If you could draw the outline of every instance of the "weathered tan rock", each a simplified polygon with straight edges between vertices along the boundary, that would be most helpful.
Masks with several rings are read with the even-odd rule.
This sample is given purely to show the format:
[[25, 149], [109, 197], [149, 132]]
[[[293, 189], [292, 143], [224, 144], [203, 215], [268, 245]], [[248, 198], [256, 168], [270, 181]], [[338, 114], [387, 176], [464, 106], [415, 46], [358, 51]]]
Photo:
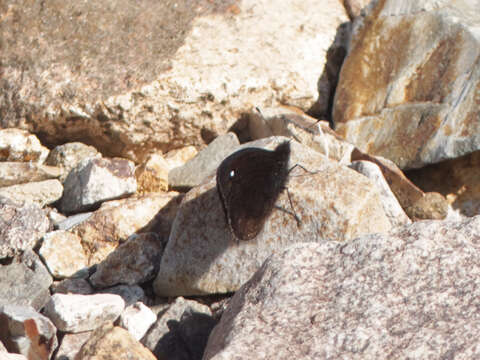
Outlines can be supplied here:
[[398, 228], [388, 235], [379, 234], [363, 236], [345, 244], [328, 242], [296, 244], [270, 257], [248, 283], [236, 292], [221, 320], [211, 334], [203, 360], [235, 359], [365, 359], [442, 358], [474, 359], [480, 356], [478, 341], [480, 334], [477, 300], [480, 295], [480, 285], [477, 280], [480, 275], [478, 237], [480, 226], [480, 216], [462, 222], [425, 221]]
[[72, 334], [65, 334], [62, 339], [60, 345], [56, 354], [56, 360], [73, 360], [80, 349], [86, 341], [91, 337], [92, 331], [88, 331], [80, 333]]
[[471, 217], [480, 214], [480, 150], [457, 159], [450, 160], [428, 166], [422, 169], [412, 170], [407, 173], [408, 177], [412, 179], [413, 182], [426, 191], [433, 192], [438, 192], [445, 196], [451, 207], [462, 215]]
[[195, 157], [198, 153], [197, 149], [193, 146], [184, 146], [184, 147], [177, 149], [172, 150], [165, 154], [165, 159], [169, 165], [170, 169], [184, 165], [187, 162]]
[[62, 278], [69, 277], [87, 267], [87, 258], [81, 245], [81, 238], [70, 232], [61, 230], [57, 230], [44, 235], [42, 245], [39, 251], [40, 255], [49, 269], [51, 274], [56, 278]]
[[134, 173], [134, 163], [125, 159], [115, 158], [111, 159], [103, 158], [86, 158], [79, 163], [69, 174], [64, 182], [64, 190], [62, 198], [59, 205], [61, 210], [66, 213], [82, 212], [93, 208], [103, 202], [121, 198], [135, 193], [137, 189], [137, 185]]
[[6, 305], [0, 308], [0, 339], [6, 346], [9, 351], [25, 355], [30, 359], [41, 360], [49, 360], [53, 352], [56, 348], [58, 344], [56, 334], [56, 328], [50, 320], [36, 311], [30, 306]]
[[[48, 148], [42, 146], [40, 142], [36, 136], [22, 129], [10, 128], [4, 129], [0, 129], [0, 161], [34, 162], [40, 164], [44, 162], [49, 152]], [[0, 118], [2, 118], [1, 113], [0, 111]], [[9, 90], [5, 89], [3, 90], [7, 91]]]
[[155, 356], [146, 348], [142, 344], [135, 340], [131, 334], [126, 330], [119, 327], [114, 327], [111, 323], [107, 323], [94, 331], [90, 337], [77, 354], [74, 360], [106, 360], [110, 359], [125, 360], [135, 359], [138, 360], [156, 360]]
[[372, 0], [345, 0], [341, 2], [344, 4], [344, 5], [348, 15], [350, 18], [352, 20], [361, 14], [361, 10], [365, 8], [371, 1]]
[[77, 166], [82, 160], [89, 158], [100, 158], [101, 154], [93, 147], [79, 142], [73, 142], [57, 146], [50, 152], [45, 162], [48, 165], [59, 167], [63, 169], [63, 173], [60, 177], [60, 181], [64, 181], [71, 170]]
[[63, 187], [59, 180], [55, 179], [26, 183], [25, 184], [13, 185], [5, 187], [0, 187], [0, 196], [22, 203], [34, 203], [41, 207], [51, 204], [60, 199], [63, 193]]
[[[276, 252], [290, 244], [315, 239], [320, 242], [328, 240], [345, 241], [367, 233], [378, 232], [387, 232], [392, 226], [386, 215], [377, 190], [371, 181], [364, 176], [325, 157], [306, 147], [292, 141], [290, 145], [292, 149], [289, 166], [300, 164], [311, 173], [298, 167], [290, 173], [287, 186], [293, 206], [292, 210], [286, 191], [282, 192], [272, 212], [258, 236], [250, 241], [236, 241], [226, 224], [214, 177], [187, 193], [175, 219], [169, 239], [163, 255], [159, 273], [154, 283], [155, 292], [161, 296], [170, 296], [233, 292], [249, 279], [271, 253]], [[269, 138], [243, 145], [273, 148], [286, 138]], [[300, 224], [286, 211], [294, 211], [300, 220]]]
[[82, 244], [88, 258], [88, 262], [89, 266], [103, 261], [120, 243], [125, 241], [130, 235], [142, 231], [155, 231], [162, 237], [168, 236], [175, 212], [180, 200], [175, 198], [180, 194], [173, 192], [167, 193], [155, 193], [104, 203], [101, 208], [86, 220], [69, 230], [79, 236], [82, 240]]
[[[1, 11], [4, 45], [0, 60], [3, 65], [2, 76], [4, 94], [0, 100], [0, 116], [3, 126], [20, 126], [33, 129], [49, 144], [57, 144], [81, 139], [108, 156], [121, 156], [140, 161], [153, 149], [167, 151], [185, 144], [203, 145], [209, 134], [224, 133], [250, 105], [264, 106], [285, 103], [307, 109], [317, 100], [319, 86], [318, 80], [323, 70], [327, 50], [335, 37], [337, 27], [348, 19], [341, 2], [328, 0], [286, 0], [202, 1], [193, 6], [187, 1], [142, 3], [122, 0], [111, 4], [80, 2], [74, 4], [59, 2], [33, 6], [24, 0], [9, 0]], [[115, 21], [104, 21], [103, 13], [115, 13]], [[31, 42], [41, 33], [41, 41]], [[12, 31], [18, 27], [27, 31]]]
[[32, 162], [0, 162], [0, 187], [7, 186], [51, 179], [60, 177], [62, 170], [58, 167], [45, 165]]
[[416, 168], [432, 163], [461, 156], [480, 149], [480, 113], [478, 94], [480, 90], [480, 35], [477, 30], [480, 15], [477, 2], [461, 1], [412, 0], [406, 1], [385, 0], [377, 2], [367, 17], [357, 19], [354, 33], [348, 55], [343, 65], [336, 93], [333, 115], [337, 131], [363, 151], [388, 158], [393, 161], [401, 168]]
[[28, 249], [32, 249], [46, 232], [49, 228], [50, 224], [49, 220], [43, 211], [35, 204], [17, 204], [6, 198], [0, 196], [0, 258], [10, 257], [18, 253]]
[[132, 285], [146, 282], [154, 278], [158, 271], [165, 244], [165, 241], [159, 238], [156, 233], [143, 233], [130, 236], [128, 240], [116, 248], [113, 252], [109, 254], [105, 260], [98, 264], [95, 273], [89, 278], [92, 285], [96, 287], [107, 287], [119, 284], [125, 284]]
[[417, 220], [432, 219], [441, 220], [446, 218], [448, 213], [448, 203], [446, 199], [440, 194], [435, 192], [427, 192], [426, 194], [410, 207], [406, 209], [407, 212], [412, 219]]
[[135, 170], [135, 175], [138, 187], [137, 193], [142, 193], [168, 191], [168, 177], [169, 167], [168, 163], [160, 153], [154, 153], [147, 158], [144, 163], [138, 166]]

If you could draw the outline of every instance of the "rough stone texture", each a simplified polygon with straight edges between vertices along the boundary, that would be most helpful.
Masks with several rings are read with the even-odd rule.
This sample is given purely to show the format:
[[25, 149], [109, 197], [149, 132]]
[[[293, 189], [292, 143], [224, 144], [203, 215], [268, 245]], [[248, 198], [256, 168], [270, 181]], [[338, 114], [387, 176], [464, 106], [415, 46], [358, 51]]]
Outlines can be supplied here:
[[142, 302], [146, 302], [146, 298], [144, 290], [138, 285], [119, 285], [98, 291], [98, 293], [109, 294], [114, 294], [119, 296], [125, 301], [125, 306], [129, 306], [136, 303], [140, 301]]
[[39, 254], [43, 259], [51, 273], [56, 279], [61, 278], [70, 277], [87, 266], [87, 258], [81, 245], [81, 239], [76, 235], [66, 231], [58, 230], [45, 234]]
[[[424, 192], [411, 181], [406, 176], [393, 162], [380, 156], [371, 156], [355, 148], [351, 154], [351, 161], [367, 160], [376, 164], [382, 172], [390, 188], [405, 211], [411, 206], [424, 196]], [[409, 215], [407, 211], [407, 215]]]
[[134, 233], [152, 231], [158, 233], [161, 238], [168, 236], [178, 205], [182, 198], [176, 199], [179, 194], [175, 192], [168, 193], [146, 194], [146, 195], [105, 203], [89, 218], [73, 228], [70, 231], [81, 237], [83, 246], [88, 258], [88, 263], [90, 266], [104, 260], [122, 242]]
[[92, 331], [87, 331], [89, 332], [85, 332], [73, 334], [65, 334], [62, 339], [54, 360], [73, 360], [80, 349], [86, 341], [91, 337]]
[[443, 160], [458, 157], [480, 149], [480, 100], [478, 96], [480, 89], [480, 42], [478, 1], [412, 0], [399, 2], [395, 0], [377, 1], [367, 17], [358, 18], [348, 55], [343, 65], [336, 93], [333, 115], [337, 131], [349, 141], [368, 153], [389, 158], [402, 168], [416, 168]]
[[168, 180], [169, 164], [160, 153], [155, 153], [148, 156], [144, 163], [138, 166], [135, 171], [135, 174], [138, 186], [138, 192], [141, 193], [153, 192], [168, 191]]
[[141, 302], [138, 302], [125, 308], [121, 315], [119, 319], [119, 325], [129, 331], [129, 332], [136, 340], [140, 340], [145, 334], [150, 327], [157, 319], [156, 314]]
[[[259, 106], [285, 103], [307, 109], [317, 100], [318, 89], [329, 85], [318, 82], [325, 63], [326, 53], [335, 36], [337, 27], [348, 19], [341, 2], [328, 0], [302, 0], [184, 1], [140, 2], [125, 0], [103, 3], [70, 3], [58, 2], [32, 5], [24, 0], [8, 0], [1, 9], [2, 27], [0, 31], [5, 44], [0, 61], [2, 68], [1, 126], [18, 126], [35, 129], [45, 143], [56, 144], [81, 139], [108, 156], [121, 156], [139, 160], [154, 148], [168, 151], [186, 142], [200, 146], [211, 133], [223, 133], [252, 104]], [[115, 19], [107, 19], [99, 14], [116, 13]]]
[[389, 187], [379, 167], [374, 163], [367, 161], [353, 161], [349, 167], [364, 175], [374, 182], [379, 192], [385, 212], [393, 227], [407, 224], [412, 222], [407, 215], [406, 215], [395, 196]]
[[408, 209], [407, 210], [412, 219], [417, 220], [432, 219], [441, 220], [446, 218], [449, 210], [448, 203], [446, 199], [440, 194], [435, 192], [428, 192]]
[[268, 259], [254, 277], [235, 294], [221, 320], [212, 333], [204, 356], [204, 360], [268, 358], [283, 359], [402, 359], [406, 358], [431, 359], [474, 359], [480, 357], [478, 309], [480, 265], [479, 260], [480, 216], [464, 222], [425, 221], [398, 228], [389, 235], [378, 234], [363, 236], [345, 244], [331, 243], [310, 243], [296, 244]]
[[107, 294], [84, 295], [72, 294], [54, 294], [43, 310], [45, 314], [55, 325], [59, 330], [67, 332], [79, 332], [91, 330], [96, 328], [106, 321], [113, 321], [118, 318], [125, 306], [123, 299], [119, 295]]
[[0, 353], [0, 360], [28, 360], [24, 355], [11, 353]]
[[7, 351], [7, 350], [1, 341], [0, 342], [0, 353], [6, 353]]
[[218, 137], [206, 148], [197, 154], [197, 156], [182, 166], [171, 170], [168, 175], [168, 179], [170, 187], [175, 188], [190, 188], [198, 185], [203, 182], [205, 178], [215, 172], [222, 160], [236, 150], [239, 144], [237, 136], [233, 133], [228, 133]]
[[61, 293], [66, 294], [70, 293], [75, 294], [88, 295], [93, 293], [93, 288], [86, 279], [78, 278], [69, 278], [60, 281], [54, 282], [51, 287], [52, 293]]
[[191, 146], [185, 146], [178, 149], [172, 150], [165, 154], [165, 159], [168, 163], [170, 169], [184, 165], [187, 162], [192, 159], [196, 156], [198, 152], [195, 147], [190, 145]]
[[0, 308], [0, 339], [5, 345], [8, 351], [22, 354], [30, 359], [41, 360], [48, 360], [58, 344], [56, 336], [56, 329], [52, 322], [44, 316], [38, 313], [31, 307], [26, 306], [6, 305]]
[[115, 327], [110, 323], [106, 323], [94, 331], [90, 337], [77, 354], [74, 360], [107, 360], [111, 359], [120, 360], [157, 360], [153, 354], [139, 342], [135, 340], [131, 334], [123, 328]]
[[[37, 137], [24, 130], [11, 128], [7, 129], [0, 129], [0, 161], [35, 162], [40, 164], [44, 162], [49, 152], [48, 148], [42, 146]], [[2, 127], [6, 127], [3, 122], [2, 120]], [[0, 10], [3, 14], [4, 7]], [[0, 109], [0, 119], [1, 115], [2, 111]]]
[[63, 193], [63, 187], [59, 180], [54, 179], [48, 180], [4, 187], [0, 187], [0, 196], [7, 198], [20, 203], [34, 203], [41, 207], [51, 204], [60, 199]]
[[62, 171], [59, 167], [49, 166], [32, 162], [0, 162], [0, 185], [1, 187], [32, 182], [45, 180], [59, 177], [62, 173]]
[[132, 285], [145, 282], [153, 279], [158, 272], [162, 254], [165, 244], [155, 233], [141, 233], [143, 234], [133, 235], [124, 243], [117, 248], [103, 261], [97, 265], [96, 272], [89, 278], [92, 285], [96, 287], [106, 287], [121, 284]]
[[93, 147], [79, 142], [73, 142], [57, 146], [52, 150], [50, 152], [45, 162], [45, 164], [59, 167], [63, 169], [63, 173], [60, 177], [60, 181], [64, 182], [70, 171], [73, 169], [82, 161], [89, 158], [100, 158], [101, 154]]
[[34, 204], [19, 205], [6, 198], [0, 197], [0, 259], [12, 256], [24, 250], [33, 248], [40, 239], [46, 232], [50, 225], [49, 220], [41, 208]]
[[87, 158], [79, 163], [69, 174], [65, 180], [64, 185], [64, 193], [60, 203], [60, 208], [63, 212], [68, 213], [79, 212], [88, 210], [102, 202], [120, 198], [135, 193], [137, 186], [134, 174], [134, 166], [133, 162], [123, 159], [116, 158], [112, 159], [100, 158]]
[[360, 15], [362, 10], [363, 9], [372, 1], [370, 0], [343, 0], [342, 2], [345, 7], [345, 8], [350, 19], [352, 20], [356, 17]]
[[[318, 241], [333, 240], [341, 241], [351, 239], [363, 234], [374, 232], [386, 232], [392, 227], [385, 213], [377, 190], [371, 181], [355, 171], [341, 165], [302, 145], [292, 141], [291, 146], [292, 150], [289, 167], [299, 164], [310, 172], [298, 167], [290, 173], [287, 186], [292, 202], [291, 206], [286, 190], [282, 192], [262, 231], [254, 239], [237, 243], [226, 224], [221, 203], [216, 188], [215, 178], [191, 190], [186, 196], [177, 214], [162, 260], [159, 273], [154, 283], [155, 292], [161, 296], [194, 295], [231, 292], [236, 290], [251, 277], [269, 255], [295, 242], [310, 241], [314, 238]], [[273, 148], [286, 138], [267, 138], [243, 145]], [[293, 211], [301, 219], [299, 223], [286, 211]]]
[[409, 171], [407, 174], [417, 185], [426, 191], [434, 192], [438, 192], [445, 196], [451, 207], [462, 215], [471, 217], [480, 214], [480, 150], [457, 159], [450, 160], [428, 166], [422, 169]]
[[[142, 339], [142, 343], [153, 352], [158, 359], [201, 359], [206, 342], [213, 326], [213, 322], [210, 309], [206, 306], [191, 300], [186, 300], [179, 296], [170, 306], [166, 312], [160, 315], [158, 319], [148, 332], [146, 336]], [[191, 334], [197, 334], [196, 338]], [[204, 339], [203, 347], [201, 343]], [[201, 331], [201, 335], [197, 332]]]
[[0, 289], [3, 289], [0, 293], [0, 306], [10, 304], [30, 306], [37, 310], [41, 309], [50, 297], [49, 287], [52, 283], [52, 278], [37, 255], [32, 250], [27, 250], [18, 258], [14, 258], [12, 263], [4, 265], [0, 265]]
[[57, 224], [56, 228], [59, 230], [68, 230], [81, 223], [89, 218], [93, 215], [93, 212], [85, 212], [87, 213], [82, 213], [74, 215], [67, 217], [62, 221]]
[[254, 139], [258, 139], [273, 136], [284, 136], [292, 138], [301, 143], [332, 159], [336, 160], [342, 163], [349, 163], [354, 146], [347, 142], [332, 130], [326, 121], [320, 121], [304, 113], [299, 109], [291, 107], [281, 106], [274, 108], [267, 108], [261, 109], [261, 114], [256, 110], [249, 113], [248, 118], [249, 135]]

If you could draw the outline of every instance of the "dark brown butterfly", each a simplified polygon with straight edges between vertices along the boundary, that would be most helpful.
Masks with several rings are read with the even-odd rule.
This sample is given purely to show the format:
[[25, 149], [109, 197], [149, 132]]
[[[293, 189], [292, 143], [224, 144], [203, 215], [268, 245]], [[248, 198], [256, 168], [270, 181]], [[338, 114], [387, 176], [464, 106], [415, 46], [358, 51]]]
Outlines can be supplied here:
[[285, 187], [289, 172], [288, 165], [290, 154], [290, 142], [286, 141], [278, 145], [273, 151], [256, 148], [246, 148], [238, 151], [229, 156], [222, 162], [217, 170], [217, 189], [220, 197], [227, 222], [234, 236], [242, 240], [250, 240], [257, 236], [271, 212], [280, 193]]

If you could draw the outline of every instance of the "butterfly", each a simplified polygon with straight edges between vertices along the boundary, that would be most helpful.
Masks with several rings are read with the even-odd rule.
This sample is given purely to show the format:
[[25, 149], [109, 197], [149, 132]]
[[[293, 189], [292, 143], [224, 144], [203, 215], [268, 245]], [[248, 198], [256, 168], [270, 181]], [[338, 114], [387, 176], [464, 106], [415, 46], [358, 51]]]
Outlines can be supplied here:
[[288, 166], [290, 155], [290, 142], [286, 141], [279, 144], [273, 151], [251, 147], [242, 149], [225, 158], [218, 168], [216, 176], [217, 188], [227, 222], [234, 236], [241, 240], [250, 240], [256, 237], [263, 227], [265, 222], [272, 210], [279, 195], [285, 187], [288, 178], [289, 170]]

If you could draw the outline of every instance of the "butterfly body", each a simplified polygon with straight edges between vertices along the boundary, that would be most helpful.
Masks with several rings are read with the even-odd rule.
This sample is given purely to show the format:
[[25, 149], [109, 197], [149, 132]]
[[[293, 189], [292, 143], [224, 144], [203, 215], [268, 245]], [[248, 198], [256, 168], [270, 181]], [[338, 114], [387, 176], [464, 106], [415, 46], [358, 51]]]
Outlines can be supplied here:
[[286, 141], [278, 145], [273, 151], [256, 148], [246, 148], [238, 151], [227, 157], [221, 164], [217, 170], [217, 190], [220, 197], [227, 222], [234, 236], [241, 240], [250, 240], [257, 236], [271, 212], [280, 193], [285, 187], [289, 172], [288, 165], [290, 154], [290, 143]]

